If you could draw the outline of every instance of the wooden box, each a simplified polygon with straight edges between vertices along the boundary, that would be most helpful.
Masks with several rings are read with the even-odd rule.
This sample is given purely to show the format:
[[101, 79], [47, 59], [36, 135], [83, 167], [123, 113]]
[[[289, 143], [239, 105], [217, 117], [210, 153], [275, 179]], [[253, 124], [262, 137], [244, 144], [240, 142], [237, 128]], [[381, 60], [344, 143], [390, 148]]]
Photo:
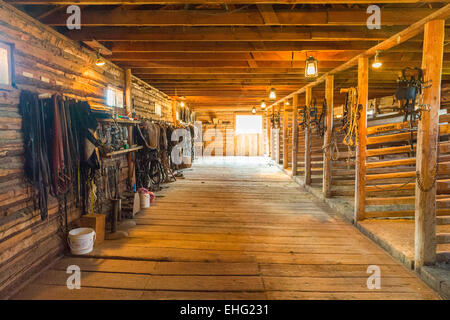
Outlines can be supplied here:
[[96, 238], [95, 245], [98, 245], [104, 242], [105, 236], [105, 223], [106, 215], [102, 214], [89, 214], [81, 217], [79, 223], [81, 228], [82, 227], [86, 227], [94, 229], [96, 233]]

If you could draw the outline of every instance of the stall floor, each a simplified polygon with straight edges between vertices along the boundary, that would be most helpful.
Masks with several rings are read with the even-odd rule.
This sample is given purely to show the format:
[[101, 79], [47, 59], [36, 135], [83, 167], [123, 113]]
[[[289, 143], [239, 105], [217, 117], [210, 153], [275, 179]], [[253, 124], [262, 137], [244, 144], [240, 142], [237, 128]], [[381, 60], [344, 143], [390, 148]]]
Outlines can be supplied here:
[[[300, 187], [266, 158], [205, 158], [197, 161], [193, 167], [184, 172], [185, 178], [170, 184], [158, 194], [156, 204], [137, 215], [135, 219], [137, 226], [129, 230], [129, 238], [106, 241], [87, 256], [68, 256], [58, 261], [12, 298], [19, 299], [438, 299], [439, 296], [408, 270], [342, 218], [336, 215], [321, 202]], [[81, 289], [68, 290], [66, 284], [69, 275], [66, 271], [71, 264], [81, 268]], [[378, 266], [381, 271], [381, 289], [369, 289], [367, 268], [372, 265]]]

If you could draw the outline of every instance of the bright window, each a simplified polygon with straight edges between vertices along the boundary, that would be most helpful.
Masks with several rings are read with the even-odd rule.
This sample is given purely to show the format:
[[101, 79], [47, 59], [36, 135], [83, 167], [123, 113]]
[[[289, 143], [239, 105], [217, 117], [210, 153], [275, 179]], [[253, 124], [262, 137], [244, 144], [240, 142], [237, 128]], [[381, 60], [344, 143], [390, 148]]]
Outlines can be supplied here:
[[7, 44], [0, 42], [0, 85], [11, 85], [12, 83], [12, 76], [11, 55], [11, 46]]
[[236, 134], [261, 134], [262, 132], [262, 116], [256, 115], [237, 115], [236, 118]]
[[122, 90], [117, 89], [110, 87], [108, 87], [107, 92], [107, 105], [110, 107], [123, 108], [123, 94]]

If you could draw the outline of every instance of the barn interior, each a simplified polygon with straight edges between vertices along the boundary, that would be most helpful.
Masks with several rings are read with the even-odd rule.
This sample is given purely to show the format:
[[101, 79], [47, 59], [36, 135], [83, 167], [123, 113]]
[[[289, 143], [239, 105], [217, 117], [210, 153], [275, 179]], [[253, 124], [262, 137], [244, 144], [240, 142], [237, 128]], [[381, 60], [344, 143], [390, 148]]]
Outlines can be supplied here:
[[[0, 299], [134, 299], [272, 299], [450, 299], [450, 24], [449, 1], [383, 0], [283, 0], [279, 1], [175, 0], [9, 0], [0, 2]], [[381, 267], [382, 288], [366, 286], [369, 266]], [[81, 288], [69, 288], [67, 271], [72, 265], [82, 272]]]

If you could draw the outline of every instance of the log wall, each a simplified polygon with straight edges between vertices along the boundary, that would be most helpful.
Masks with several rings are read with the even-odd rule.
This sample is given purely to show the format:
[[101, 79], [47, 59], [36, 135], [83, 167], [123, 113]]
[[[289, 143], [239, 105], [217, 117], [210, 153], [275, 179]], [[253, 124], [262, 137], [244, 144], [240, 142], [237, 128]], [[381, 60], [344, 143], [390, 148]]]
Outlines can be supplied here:
[[[136, 77], [132, 76], [132, 87], [131, 91], [132, 99], [132, 104], [138, 118], [145, 119], [153, 119], [162, 120], [170, 122], [173, 122], [172, 111], [172, 103], [170, 97]], [[160, 114], [156, 114], [157, 104], [160, 108]]]
[[[14, 44], [15, 76], [17, 88], [4, 89], [0, 90], [0, 297], [6, 297], [22, 283], [52, 261], [63, 252], [64, 242], [58, 234], [58, 208], [56, 199], [49, 198], [49, 221], [41, 221], [39, 211], [34, 210], [30, 191], [23, 174], [23, 143], [21, 129], [22, 123], [18, 108], [20, 91], [25, 90], [41, 93], [61, 93], [81, 99], [86, 99], [94, 108], [106, 108], [106, 91], [109, 85], [124, 91], [124, 70], [108, 61], [101, 67], [95, 66], [96, 54], [78, 43], [72, 41], [7, 4], [0, 2], [0, 41]], [[162, 118], [171, 120], [171, 106], [169, 98], [155, 89], [141, 84], [137, 87], [138, 80], [134, 79], [132, 93], [135, 97], [136, 113], [142, 117], [151, 117], [141, 100], [145, 97], [149, 104], [157, 100], [162, 106]], [[127, 176], [127, 163], [124, 155], [114, 160], [120, 160], [122, 168], [121, 186], [124, 190]], [[79, 209], [73, 207], [69, 212], [69, 222], [76, 220], [81, 214]], [[125, 108], [114, 110], [120, 114], [125, 114]]]

